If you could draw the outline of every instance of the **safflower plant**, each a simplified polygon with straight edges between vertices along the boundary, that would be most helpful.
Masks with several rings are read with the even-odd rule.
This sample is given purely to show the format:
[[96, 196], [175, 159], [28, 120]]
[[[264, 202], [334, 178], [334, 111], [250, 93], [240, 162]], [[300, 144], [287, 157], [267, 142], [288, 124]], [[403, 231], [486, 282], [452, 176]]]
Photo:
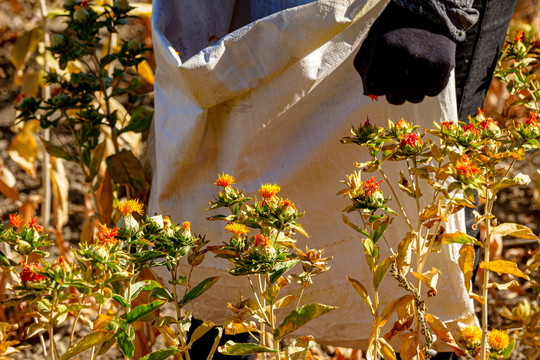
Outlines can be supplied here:
[[[225, 232], [230, 233], [230, 238], [221, 245], [208, 248], [218, 257], [229, 260], [233, 266], [228, 271], [231, 275], [246, 277], [252, 291], [252, 298], [245, 298], [246, 294], [240, 295], [235, 304], [228, 304], [233, 314], [225, 323], [224, 328], [225, 333], [232, 334], [248, 332], [257, 343], [236, 343], [229, 341], [218, 350], [222, 353], [229, 355], [241, 355], [261, 353], [274, 359], [305, 359], [315, 342], [312, 336], [303, 336], [292, 340], [285, 349], [281, 349], [280, 341], [315, 318], [335, 309], [335, 307], [318, 303], [302, 304], [302, 296], [305, 288], [313, 284], [313, 277], [328, 270], [327, 262], [332, 258], [323, 256], [324, 250], [308, 249], [302, 251], [296, 247], [295, 233], [309, 236], [298, 221], [303, 215], [291, 200], [278, 197], [281, 187], [276, 184], [262, 184], [259, 190], [260, 198], [245, 197], [242, 191], [233, 187], [236, 182], [236, 178], [224, 173], [214, 183], [222, 189], [210, 204], [210, 210], [223, 208], [229, 210], [230, 215], [223, 214], [211, 216], [209, 220], [226, 220]], [[302, 287], [298, 296], [289, 294], [280, 298], [279, 292], [294, 281]], [[293, 308], [282, 320], [278, 321], [277, 309]], [[299, 263], [303, 272], [285, 275]]]
[[[217, 281], [219, 277], [210, 277], [197, 284], [191, 284], [192, 270], [204, 260], [207, 242], [203, 236], [192, 235], [189, 222], [178, 225], [159, 215], [142, 218], [142, 205], [136, 199], [118, 203], [120, 216], [117, 225], [111, 228], [101, 224], [93, 241], [79, 244], [79, 248], [73, 250], [75, 261], [70, 262], [62, 256], [52, 261], [46, 250], [51, 244], [46, 235], [41, 235], [42, 228], [33, 217], [28, 224], [24, 224], [20, 215], [10, 214], [10, 223], [0, 226], [0, 241], [8, 245], [13, 252], [13, 260], [1, 252], [0, 257], [2, 271], [10, 276], [12, 282], [4, 306], [13, 307], [35, 321], [25, 329], [26, 338], [39, 336], [45, 353], [50, 360], [68, 360], [88, 350], [88, 359], [96, 359], [103, 355], [115, 344], [128, 360], [135, 355], [135, 330], [140, 327], [141, 322], [152, 322], [153, 328], [162, 334], [167, 347], [145, 355], [142, 359], [164, 359], [175, 354], [176, 358], [189, 359], [189, 350], [192, 344], [215, 325], [210, 322], [205, 322], [196, 328], [190, 339], [186, 334], [190, 326], [191, 314], [183, 308], [207, 290]], [[66, 352], [60, 353], [54, 336], [55, 332], [68, 318], [73, 319]], [[147, 280], [143, 278], [144, 270], [164, 265], [171, 274], [168, 284], [157, 280]], [[161, 316], [156, 311], [167, 303], [172, 304], [176, 310], [176, 316]], [[77, 341], [74, 330], [79, 324], [87, 329], [86, 334]], [[192, 269], [186, 274], [180, 273], [180, 263], [183, 259]], [[48, 346], [42, 335], [43, 331], [48, 333]], [[140, 219], [136, 220], [133, 214], [139, 214]], [[13, 353], [19, 348], [12, 348]]]
[[[528, 183], [530, 178], [521, 174], [508, 178], [509, 171], [515, 162], [524, 158], [525, 150], [538, 148], [539, 144], [535, 137], [538, 126], [535, 113], [527, 120], [508, 129], [500, 127], [497, 122], [479, 110], [477, 115], [469, 118], [469, 123], [444, 122], [424, 131], [402, 119], [395, 124], [391, 120], [387, 129], [374, 126], [369, 121], [357, 128], [352, 128], [351, 135], [341, 141], [346, 144], [353, 143], [366, 147], [371, 157], [371, 161], [354, 164], [362, 170], [347, 177], [347, 188], [340, 193], [349, 197], [353, 204], [345, 209], [345, 213], [358, 212], [362, 225], [353, 224], [344, 214], [343, 221], [362, 235], [366, 258], [373, 275], [373, 302], [368, 289], [355, 279], [349, 279], [370, 308], [375, 320], [368, 351], [368, 359], [375, 359], [382, 355], [386, 359], [395, 358], [395, 350], [385, 341], [397, 335], [401, 336], [400, 356], [404, 359], [418, 359], [429, 358], [437, 353], [431, 348], [434, 341], [442, 341], [453, 348], [457, 355], [462, 356], [468, 352], [480, 359], [501, 359], [509, 357], [516, 342], [498, 330], [489, 331], [487, 300], [489, 287], [504, 290], [517, 283], [498, 284], [489, 281], [489, 271], [530, 279], [512, 262], [501, 260], [490, 261], [489, 246], [492, 236], [514, 236], [522, 238], [538, 239], [529, 228], [518, 224], [498, 224], [492, 212], [498, 191], [509, 187]], [[465, 329], [462, 335], [466, 350], [436, 316], [427, 312], [421, 290], [426, 285], [428, 297], [437, 296], [437, 279], [443, 275], [435, 268], [425, 271], [424, 267], [429, 254], [440, 251], [442, 244], [461, 243], [459, 263], [470, 296], [482, 304], [482, 329]], [[387, 201], [374, 178], [362, 180], [362, 172], [379, 172], [392, 192], [400, 215], [404, 218], [409, 230], [396, 249], [389, 245], [392, 255], [379, 262], [378, 241], [382, 238], [395, 213], [388, 210]], [[475, 207], [474, 191], [485, 201], [483, 213], [475, 212], [475, 227], [484, 221], [486, 228], [486, 239], [480, 240], [461, 232], [447, 233], [444, 227], [448, 217], [466, 207]], [[411, 215], [406, 213], [392, 183], [384, 171], [386, 161], [403, 161], [406, 165], [406, 174], [401, 173], [398, 188], [415, 201], [417, 213], [415, 224]], [[378, 307], [378, 285], [388, 271], [409, 294], [394, 300], [380, 313]], [[470, 285], [473, 272], [474, 245], [482, 246], [485, 258], [479, 265], [483, 272], [481, 283], [481, 294], [474, 294]], [[392, 328], [381, 340], [380, 329], [394, 311], [399, 318]], [[420, 190], [421, 181], [428, 184], [434, 191], [426, 205], [421, 205], [420, 198], [424, 196]], [[419, 336], [425, 337], [424, 346], [420, 345]], [[414, 282], [405, 276], [409, 273], [414, 277]], [[411, 263], [412, 253], [416, 261]]]

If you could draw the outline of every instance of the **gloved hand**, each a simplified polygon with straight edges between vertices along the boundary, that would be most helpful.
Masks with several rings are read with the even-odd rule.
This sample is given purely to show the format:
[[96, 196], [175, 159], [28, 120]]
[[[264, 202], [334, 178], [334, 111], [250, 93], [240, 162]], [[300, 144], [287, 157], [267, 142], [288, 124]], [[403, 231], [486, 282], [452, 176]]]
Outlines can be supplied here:
[[421, 102], [425, 96], [436, 96], [443, 90], [448, 82], [451, 70], [455, 65], [455, 54], [456, 44], [444, 27], [412, 12], [392, 2], [391, 1], [374, 23], [354, 60], [354, 66], [362, 78], [364, 86], [364, 94], [380, 96], [385, 95], [389, 103], [396, 105], [409, 101], [413, 103]]

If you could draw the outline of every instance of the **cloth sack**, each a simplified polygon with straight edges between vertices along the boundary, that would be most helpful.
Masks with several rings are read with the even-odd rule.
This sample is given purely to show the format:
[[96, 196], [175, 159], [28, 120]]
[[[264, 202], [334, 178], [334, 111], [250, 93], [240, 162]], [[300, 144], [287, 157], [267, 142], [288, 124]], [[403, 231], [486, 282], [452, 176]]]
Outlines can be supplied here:
[[[314, 279], [314, 285], [305, 290], [304, 301], [335, 305], [338, 309], [314, 320], [294, 335], [314, 335], [318, 342], [365, 349], [373, 318], [367, 306], [347, 280], [346, 276], [358, 279], [370, 290], [372, 279], [365, 261], [360, 236], [342, 222], [341, 215], [350, 200], [334, 195], [345, 186], [339, 182], [356, 169], [352, 163], [369, 160], [365, 149], [354, 145], [341, 145], [339, 139], [350, 134], [350, 127], [365, 122], [367, 115], [374, 124], [386, 127], [388, 118], [396, 122], [400, 117], [424, 127], [433, 127], [433, 122], [456, 121], [457, 115], [453, 77], [448, 86], [438, 97], [426, 98], [421, 104], [389, 105], [383, 98], [376, 102], [362, 95], [362, 82], [353, 67], [353, 59], [369, 29], [387, 3], [377, 0], [321, 0], [275, 13], [228, 34], [234, 0], [155, 0], [152, 19], [154, 47], [157, 65], [155, 80], [155, 113], [150, 146], [153, 175], [149, 214], [170, 215], [174, 222], [191, 221], [193, 233], [206, 234], [214, 245], [229, 238], [224, 231], [225, 222], [209, 222], [204, 219], [217, 213], [206, 211], [209, 199], [221, 189], [213, 184], [218, 175], [224, 172], [239, 178], [238, 186], [254, 197], [262, 183], [278, 183], [282, 189], [279, 195], [293, 200], [300, 211], [307, 211], [301, 222], [311, 238], [297, 237], [299, 248], [326, 248], [325, 256], [333, 256], [330, 270]], [[453, 331], [476, 321], [473, 305], [464, 288], [464, 280], [457, 263], [459, 246], [443, 246], [441, 253], [430, 255], [432, 264], [441, 271], [437, 296], [427, 299], [428, 312], [438, 316]], [[219, 324], [228, 317], [227, 302], [234, 303], [239, 291], [248, 298], [251, 294], [247, 279], [234, 277], [226, 273], [229, 263], [208, 254], [205, 261], [193, 271], [193, 284], [209, 276], [223, 275], [215, 286], [191, 304], [190, 309], [199, 319], [210, 319]], [[388, 275], [380, 289], [381, 308], [406, 292]], [[386, 239], [394, 251], [406, 232], [405, 222], [399, 215], [387, 232]], [[463, 213], [448, 219], [447, 232], [464, 231]], [[400, 164], [395, 163], [385, 169], [390, 179], [399, 180]], [[412, 199], [403, 194], [400, 198], [409, 214], [414, 214], [416, 207]], [[381, 244], [382, 257], [390, 253], [388, 246]], [[381, 188], [387, 197], [390, 192], [383, 182]], [[421, 191], [429, 198], [429, 188]], [[394, 321], [392, 317], [386, 326], [391, 327]], [[392, 200], [389, 206], [398, 209]]]

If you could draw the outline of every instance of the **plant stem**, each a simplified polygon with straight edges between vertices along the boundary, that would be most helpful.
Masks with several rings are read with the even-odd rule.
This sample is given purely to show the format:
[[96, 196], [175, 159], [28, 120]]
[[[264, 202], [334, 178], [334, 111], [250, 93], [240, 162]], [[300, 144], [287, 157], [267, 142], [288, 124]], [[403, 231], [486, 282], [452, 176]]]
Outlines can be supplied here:
[[[46, 356], [47, 352], [46, 344], [44, 339], [42, 333], [39, 333], [39, 336], [40, 342], [42, 346], [44, 357]], [[37, 323], [39, 323], [38, 322], [37, 318], [34, 318], [34, 322]], [[69, 349], [69, 346], [68, 347]]]
[[[74, 337], [75, 329], [79, 319], [82, 312], [82, 310], [81, 308], [78, 312], [71, 329], [70, 336], [68, 344], [68, 349], [70, 348]], [[86, 299], [83, 299], [83, 304], [85, 300]]]
[[[50, 155], [47, 151], [43, 152], [42, 183], [44, 194], [43, 193], [44, 200], [41, 215], [43, 224], [46, 228], [50, 223], [51, 203], [51, 179], [50, 172], [51, 168]], [[49, 46], [50, 42], [50, 35], [47, 29], [47, 20], [48, 12], [46, 2], [45, 0], [41, 0], [40, 3], [42, 19], [42, 27], [44, 35], [44, 40], [45, 46]], [[45, 53], [43, 57], [44, 65], [43, 63], [44, 70], [47, 74], [50, 70], [47, 54]], [[46, 85], [44, 89], [44, 96], [45, 100], [50, 99], [51, 95], [50, 85]], [[43, 130], [43, 139], [50, 142], [50, 129], [48, 128]]]
[[[480, 358], [482, 360], [486, 360], [487, 356], [487, 343], [488, 321], [488, 294], [489, 270], [484, 268], [484, 271], [482, 281], [482, 295], [483, 299], [482, 310], [482, 338]], [[491, 219], [486, 219], [486, 239], [484, 243], [484, 262], [489, 262], [490, 256], [491, 232]], [[486, 186], [485, 195], [486, 193], [485, 215], [491, 215], [493, 204], [495, 197], [490, 196], [490, 191]]]
[[411, 231], [415, 231], [414, 230], [412, 226], [400, 201], [391, 184], [391, 183], [386, 175], [382, 169], [383, 168], [379, 168], [379, 170], [381, 174], [385, 180], [392, 193], [405, 220], [408, 226]]

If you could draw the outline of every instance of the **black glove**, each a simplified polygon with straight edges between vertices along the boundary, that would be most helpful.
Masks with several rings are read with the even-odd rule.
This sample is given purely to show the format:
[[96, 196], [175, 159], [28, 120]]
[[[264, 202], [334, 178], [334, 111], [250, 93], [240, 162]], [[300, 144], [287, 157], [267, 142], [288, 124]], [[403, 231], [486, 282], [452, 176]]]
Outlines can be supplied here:
[[448, 82], [451, 70], [455, 65], [455, 55], [456, 43], [450, 37], [446, 28], [395, 4], [391, 2], [374, 23], [354, 60], [354, 66], [362, 78], [364, 86], [364, 94], [380, 96], [385, 95], [389, 103], [396, 105], [409, 101], [413, 103], [421, 102], [425, 96], [436, 96], [443, 90]]

